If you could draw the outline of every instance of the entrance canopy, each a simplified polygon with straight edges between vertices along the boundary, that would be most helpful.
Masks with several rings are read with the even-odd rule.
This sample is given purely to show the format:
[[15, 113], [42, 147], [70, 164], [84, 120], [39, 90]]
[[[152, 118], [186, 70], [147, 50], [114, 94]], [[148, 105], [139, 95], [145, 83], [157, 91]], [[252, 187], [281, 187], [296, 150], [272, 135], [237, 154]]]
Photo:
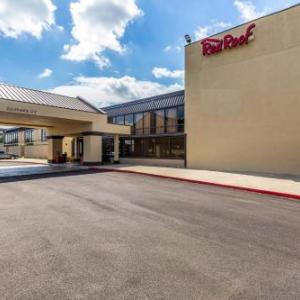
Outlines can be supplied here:
[[95, 131], [112, 134], [129, 134], [129, 128], [125, 126], [114, 125], [107, 123], [107, 116], [105, 112], [99, 109], [80, 97], [71, 97], [35, 90], [4, 84], [0, 84], [0, 123], [10, 125], [20, 125], [30, 127], [49, 127], [53, 129], [53, 133], [59, 131], [60, 134], [64, 133], [69, 135], [72, 134], [77, 134], [83, 131]]
[[[121, 135], [130, 135], [130, 126], [110, 124], [107, 121], [107, 116], [105, 112], [99, 109], [80, 97], [72, 97], [66, 96], [4, 84], [0, 84], [0, 123], [8, 125], [28, 127], [48, 127], [49, 139], [59, 140], [59, 138], [66, 136], [83, 136], [85, 142], [84, 146], [87, 161], [94, 162], [96, 158], [101, 161], [99, 150], [94, 147], [102, 148], [99, 141], [104, 134]], [[49, 149], [49, 160], [53, 160], [54, 150]], [[56, 145], [60, 143], [50, 141], [48, 145]], [[87, 157], [92, 156], [92, 159]]]

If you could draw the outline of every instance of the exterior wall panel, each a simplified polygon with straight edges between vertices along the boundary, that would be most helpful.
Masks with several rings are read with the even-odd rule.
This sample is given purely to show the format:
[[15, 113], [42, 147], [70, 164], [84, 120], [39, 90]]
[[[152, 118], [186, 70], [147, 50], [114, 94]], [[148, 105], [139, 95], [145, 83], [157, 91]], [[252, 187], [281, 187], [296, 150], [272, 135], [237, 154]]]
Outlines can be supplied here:
[[47, 159], [48, 153], [48, 144], [42, 144], [40, 145], [33, 145], [29, 146], [29, 145], [24, 147], [24, 157], [27, 158], [32, 158]]
[[[202, 56], [200, 41], [186, 47], [186, 94], [185, 106], [187, 143], [187, 168], [198, 168], [231, 171], [247, 171], [275, 173], [300, 174], [300, 120], [299, 116], [300, 106], [300, 5], [293, 8], [256, 21], [255, 39], [248, 44], [235, 49], [227, 50], [211, 56]], [[243, 25], [230, 31], [235, 37], [245, 32], [247, 25]]]

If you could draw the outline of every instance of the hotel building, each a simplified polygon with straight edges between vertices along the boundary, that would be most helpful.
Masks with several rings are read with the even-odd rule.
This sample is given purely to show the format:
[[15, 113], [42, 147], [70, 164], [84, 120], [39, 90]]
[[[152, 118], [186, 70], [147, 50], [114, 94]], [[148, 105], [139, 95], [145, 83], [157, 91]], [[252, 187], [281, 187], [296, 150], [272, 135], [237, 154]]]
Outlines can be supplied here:
[[[81, 156], [95, 148], [103, 161], [102, 154], [117, 153], [114, 161], [119, 161], [119, 152], [121, 162], [133, 162], [147, 164], [156, 164], [201, 169], [243, 172], [254, 172], [284, 174], [300, 174], [300, 136], [298, 132], [300, 127], [300, 3], [285, 10], [277, 12], [204, 39], [190, 43], [185, 48], [185, 92], [181, 91], [104, 108], [99, 112], [105, 122], [96, 130], [76, 131], [75, 136], [71, 134], [73, 149], [68, 152], [78, 154], [77, 145], [83, 138], [90, 146], [82, 145]], [[102, 137], [100, 144], [96, 138], [92, 140], [85, 138], [85, 134], [97, 134]], [[75, 122], [77, 117], [70, 115]]]

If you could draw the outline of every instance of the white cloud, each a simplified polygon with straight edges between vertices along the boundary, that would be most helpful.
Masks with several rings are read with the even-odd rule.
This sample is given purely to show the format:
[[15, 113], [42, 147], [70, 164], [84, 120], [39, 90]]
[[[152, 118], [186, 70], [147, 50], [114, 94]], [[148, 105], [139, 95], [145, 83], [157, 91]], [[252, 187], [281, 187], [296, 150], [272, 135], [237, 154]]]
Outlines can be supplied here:
[[168, 78], [172, 78], [176, 79], [181, 78], [181, 80], [184, 76], [184, 71], [182, 70], [176, 70], [172, 71], [167, 69], [168, 68], [162, 68], [156, 67], [152, 70], [152, 74], [156, 77], [154, 78], [164, 78], [162, 77]]
[[204, 26], [200, 26], [196, 29], [195, 34], [195, 36], [196, 40], [200, 40], [207, 37], [217, 33], [226, 29], [232, 26], [231, 23], [225, 22], [213, 22], [212, 24]]
[[143, 14], [136, 4], [136, 0], [80, 0], [71, 3], [70, 8], [73, 21], [72, 35], [75, 40], [69, 45], [65, 45], [63, 58], [72, 61], [81, 61], [90, 60], [95, 62], [101, 68], [105, 67], [110, 65], [109, 59], [102, 53], [107, 49], [120, 53], [123, 53], [125, 49], [119, 40], [122, 38], [129, 23], [139, 16]]
[[247, 22], [260, 17], [266, 14], [267, 12], [266, 10], [262, 11], [258, 11], [253, 2], [249, 1], [234, 0], [234, 5], [240, 14], [240, 18], [245, 22]]
[[46, 78], [51, 76], [53, 72], [51, 69], [45, 68], [47, 69], [44, 69], [42, 73], [38, 75], [38, 78]]
[[75, 82], [69, 85], [59, 86], [52, 90], [52, 92], [73, 96], [81, 96], [90, 101], [95, 105], [102, 107], [114, 104], [122, 103], [131, 100], [138, 99], [160, 94], [166, 93], [183, 89], [183, 86], [178, 84], [166, 85], [151, 81], [142, 81], [130, 76], [126, 76], [118, 78], [114, 77], [82, 77], [84, 76], [75, 78]]
[[16, 38], [23, 34], [33, 35], [36, 38], [40, 39], [44, 30], [49, 30], [51, 26], [55, 24], [54, 12], [56, 8], [51, 0], [24, 0], [20, 1], [16, 0], [1, 0], [0, 5], [0, 33], [4, 35], [5, 37]]
[[64, 27], [60, 25], [59, 26], [58, 24], [57, 29], [62, 32], [64, 31]]
[[177, 46], [175, 46], [175, 50], [178, 52], [181, 52], [182, 48], [183, 47]]
[[164, 48], [164, 52], [170, 52], [174, 51], [178, 53], [180, 53], [182, 49], [180, 46], [173, 46], [169, 45]]

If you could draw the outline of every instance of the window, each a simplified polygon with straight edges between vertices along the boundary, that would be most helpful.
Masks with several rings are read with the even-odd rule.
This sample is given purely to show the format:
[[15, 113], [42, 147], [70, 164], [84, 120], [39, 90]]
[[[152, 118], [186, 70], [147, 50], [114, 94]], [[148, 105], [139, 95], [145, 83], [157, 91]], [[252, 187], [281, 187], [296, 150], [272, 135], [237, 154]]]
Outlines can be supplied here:
[[133, 126], [134, 124], [134, 118], [133, 114], [129, 114], [131, 115], [125, 115], [125, 125]]
[[35, 130], [31, 129], [26, 129], [24, 133], [24, 137], [25, 143], [30, 144], [32, 144], [34, 142], [33, 135], [33, 131]]
[[19, 131], [14, 131], [10, 132], [6, 132], [5, 135], [4, 139], [5, 143], [6, 144], [13, 145], [18, 144], [18, 139]]
[[132, 140], [130, 139], [125, 139], [120, 143], [121, 145], [121, 152], [123, 157], [130, 157], [132, 155], [133, 149], [132, 144]]
[[124, 116], [117, 116], [115, 120], [115, 123], [119, 125], [124, 125]]
[[178, 128], [178, 132], [184, 132], [184, 106], [180, 106], [177, 108], [177, 112]]
[[41, 142], [43, 142], [47, 141], [47, 129], [43, 128], [41, 130]]
[[184, 159], [185, 155], [185, 141], [183, 135], [178, 137], [166, 137], [144, 138], [127, 138], [121, 139], [121, 151], [120, 153], [121, 157], [149, 158], [170, 159]]
[[155, 157], [156, 149], [156, 139], [154, 138], [148, 138], [144, 139], [144, 156], [147, 157]]
[[151, 129], [150, 127], [150, 133], [152, 134], [156, 134], [156, 116], [155, 112], [151, 112], [151, 116], [150, 125]]
[[184, 137], [171, 137], [170, 140], [170, 157], [175, 158], [184, 158], [185, 149], [184, 142]]
[[128, 115], [125, 115], [125, 125], [130, 126], [131, 126], [131, 134], [134, 134], [134, 115], [132, 114]]
[[151, 130], [150, 131], [151, 127], [151, 113], [149, 112], [145, 112], [144, 115], [143, 119], [144, 131], [144, 135], [149, 135]]
[[168, 133], [176, 133], [177, 131], [177, 109], [175, 108], [170, 108], [172, 109], [167, 109], [166, 112], [167, 132]]
[[169, 158], [170, 156], [170, 138], [168, 137], [160, 137], [162, 138], [157, 138], [156, 151], [156, 157], [159, 158]]
[[155, 133], [157, 134], [161, 134], [165, 133], [165, 111], [163, 110], [157, 110], [155, 113], [155, 126], [156, 128]]
[[143, 133], [143, 113], [138, 113], [136, 114], [135, 115], [135, 134], [138, 135], [142, 135]]
[[112, 117], [108, 117], [108, 123], [113, 124], [114, 124], [114, 118]]
[[143, 148], [144, 139], [138, 138], [140, 139], [133, 139], [132, 142], [133, 147], [132, 156], [135, 157], [144, 157]]

